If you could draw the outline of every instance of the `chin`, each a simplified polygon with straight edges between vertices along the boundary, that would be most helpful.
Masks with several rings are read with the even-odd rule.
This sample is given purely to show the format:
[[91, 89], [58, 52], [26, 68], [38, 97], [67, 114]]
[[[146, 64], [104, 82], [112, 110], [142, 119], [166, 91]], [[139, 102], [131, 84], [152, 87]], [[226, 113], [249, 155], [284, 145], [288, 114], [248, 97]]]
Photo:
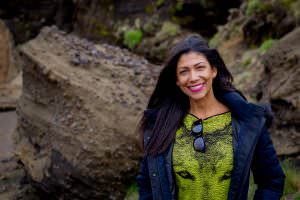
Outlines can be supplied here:
[[189, 99], [194, 101], [198, 101], [203, 99], [207, 97], [208, 95], [209, 94], [205, 91], [197, 94], [188, 94]]

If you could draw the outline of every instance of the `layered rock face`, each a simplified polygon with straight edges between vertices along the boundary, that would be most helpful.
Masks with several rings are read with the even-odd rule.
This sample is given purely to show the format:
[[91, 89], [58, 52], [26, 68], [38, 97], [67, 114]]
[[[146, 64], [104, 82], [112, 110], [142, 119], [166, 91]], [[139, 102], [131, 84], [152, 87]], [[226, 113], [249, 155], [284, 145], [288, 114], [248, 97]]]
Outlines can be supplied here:
[[21, 84], [20, 65], [19, 58], [17, 53], [14, 47], [13, 40], [10, 32], [5, 23], [0, 19], [0, 109], [8, 109], [15, 108], [18, 97], [19, 98], [21, 91]]
[[257, 86], [258, 96], [260, 96], [262, 101], [268, 101], [270, 102], [275, 113], [274, 125], [271, 130], [278, 155], [297, 156], [300, 160], [300, 78], [300, 28], [298, 28], [285, 36], [274, 45], [262, 58], [264, 65], [264, 76]]
[[68, 35], [53, 28], [44, 28], [39, 36], [26, 44], [21, 48], [22, 56], [25, 62], [23, 72], [23, 92], [17, 109], [18, 117], [18, 129], [16, 137], [16, 153], [22, 162], [34, 185], [50, 199], [123, 199], [126, 185], [135, 179], [140, 156], [135, 129], [138, 120], [147, 102], [147, 98], [152, 90], [159, 67], [150, 64], [145, 60], [119, 48], [106, 45], [95, 45], [87, 40]]

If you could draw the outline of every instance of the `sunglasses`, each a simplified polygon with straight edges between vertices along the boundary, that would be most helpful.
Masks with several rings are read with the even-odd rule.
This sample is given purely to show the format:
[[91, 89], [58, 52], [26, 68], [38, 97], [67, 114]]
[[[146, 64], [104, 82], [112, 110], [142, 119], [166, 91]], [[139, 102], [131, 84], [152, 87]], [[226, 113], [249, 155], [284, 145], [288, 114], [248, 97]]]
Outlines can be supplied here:
[[200, 152], [204, 153], [205, 151], [205, 141], [203, 135], [203, 126], [201, 120], [197, 120], [197, 121], [193, 123], [192, 130], [191, 134], [194, 136], [194, 140], [193, 144], [194, 150]]

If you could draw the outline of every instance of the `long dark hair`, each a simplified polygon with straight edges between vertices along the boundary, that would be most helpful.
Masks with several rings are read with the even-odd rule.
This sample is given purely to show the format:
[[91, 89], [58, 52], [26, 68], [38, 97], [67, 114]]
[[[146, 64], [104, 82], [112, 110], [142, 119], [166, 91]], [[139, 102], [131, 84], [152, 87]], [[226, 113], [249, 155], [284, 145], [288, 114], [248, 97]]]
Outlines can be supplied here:
[[176, 74], [177, 63], [181, 55], [190, 52], [199, 52], [205, 56], [209, 62], [211, 66], [217, 68], [217, 75], [213, 80], [213, 90], [217, 100], [225, 91], [236, 91], [236, 90], [232, 83], [233, 79], [224, 62], [217, 50], [209, 47], [206, 40], [205, 40], [199, 35], [194, 34], [188, 36], [176, 44], [171, 50], [164, 66], [160, 74], [155, 88], [150, 98], [147, 108], [147, 110], [151, 110], [150, 114], [145, 113], [140, 123], [140, 130], [142, 134], [142, 139], [145, 128], [151, 126], [152, 130], [151, 137], [149, 142], [144, 149], [146, 155], [156, 155], [165, 151], [174, 140], [176, 131], [181, 126], [184, 117], [188, 111], [190, 105], [188, 96], [184, 94], [176, 84], [177, 79]]

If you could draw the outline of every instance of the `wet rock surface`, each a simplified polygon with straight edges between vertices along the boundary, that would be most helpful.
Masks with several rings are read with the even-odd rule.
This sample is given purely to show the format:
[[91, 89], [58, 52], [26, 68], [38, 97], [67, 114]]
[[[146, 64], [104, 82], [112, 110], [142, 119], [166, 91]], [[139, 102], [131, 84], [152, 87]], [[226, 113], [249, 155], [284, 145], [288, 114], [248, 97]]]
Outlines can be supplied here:
[[119, 48], [107, 45], [98, 45], [72, 35], [67, 35], [53, 27], [43, 29], [40, 35], [35, 39], [22, 46], [21, 51], [25, 63], [23, 71], [23, 92], [17, 109], [18, 117], [18, 129], [16, 137], [16, 154], [20, 160], [29, 176], [33, 185], [51, 199], [123, 199], [127, 184], [134, 180], [137, 171], [140, 155], [135, 132], [136, 124], [147, 102], [147, 98], [151, 92], [160, 67], [150, 64], [146, 60]]

